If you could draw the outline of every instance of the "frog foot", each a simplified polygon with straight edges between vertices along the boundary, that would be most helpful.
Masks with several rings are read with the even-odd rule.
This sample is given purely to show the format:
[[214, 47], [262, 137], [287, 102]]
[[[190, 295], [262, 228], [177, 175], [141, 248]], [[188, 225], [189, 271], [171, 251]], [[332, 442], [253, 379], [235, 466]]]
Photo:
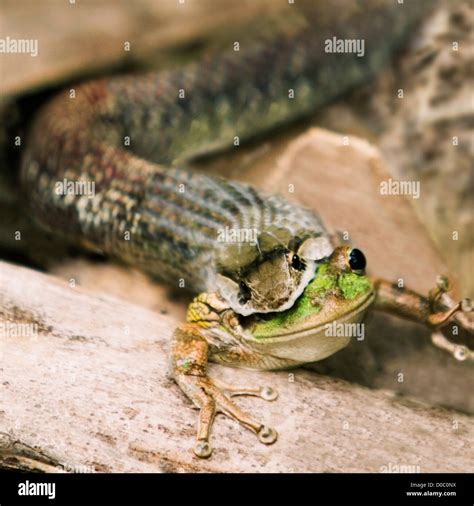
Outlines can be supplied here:
[[[194, 449], [195, 455], [201, 458], [207, 458], [211, 456], [212, 450], [209, 440], [215, 415], [221, 413], [234, 420], [257, 435], [261, 443], [268, 445], [274, 443], [277, 438], [276, 430], [257, 421], [238, 408], [230, 398], [234, 396], [241, 395], [256, 396], [271, 402], [277, 398], [277, 392], [272, 388], [267, 386], [262, 388], [241, 388], [234, 385], [227, 385], [218, 380], [214, 381], [208, 376], [206, 368], [209, 351], [209, 345], [203, 328], [195, 323], [184, 323], [175, 330], [172, 339], [169, 374], [181, 389], [200, 411], [198, 420], [197, 439]], [[233, 358], [241, 353], [243, 359], [248, 360], [249, 356], [247, 350], [235, 348]]]
[[470, 349], [466, 346], [452, 342], [443, 335], [440, 331], [432, 332], [431, 339], [432, 343], [437, 347], [448, 352], [454, 356], [457, 360], [461, 361], [470, 360], [474, 360], [474, 351]]
[[[429, 302], [431, 307], [434, 311], [441, 306], [443, 310], [432, 313], [428, 318], [429, 324], [437, 329], [449, 321], [453, 321], [467, 331], [474, 333], [474, 320], [466, 315], [472, 311], [472, 304], [470, 300], [466, 298], [456, 303], [447, 293], [450, 287], [449, 280], [443, 276], [438, 276], [436, 288], [430, 291], [429, 298]], [[458, 360], [463, 361], [468, 359], [474, 361], [474, 351], [466, 346], [452, 342], [443, 335], [439, 330], [435, 330], [432, 334], [431, 339], [433, 344], [437, 347], [449, 352]]]
[[[194, 449], [195, 455], [201, 458], [207, 458], [213, 453], [209, 440], [213, 422], [216, 414], [221, 413], [236, 421], [241, 425], [255, 433], [261, 443], [268, 445], [273, 443], [278, 439], [276, 430], [252, 419], [232, 402], [229, 397], [240, 395], [257, 396], [268, 401], [274, 401], [278, 396], [277, 392], [271, 387], [253, 388], [246, 388], [224, 385], [220, 382], [215, 382], [206, 376], [185, 376], [178, 379], [179, 383], [183, 381], [193, 383], [191, 388], [193, 392], [190, 396], [200, 410], [198, 424], [197, 439]], [[228, 392], [226, 396], [221, 388]], [[188, 396], [191, 389], [187, 388]]]

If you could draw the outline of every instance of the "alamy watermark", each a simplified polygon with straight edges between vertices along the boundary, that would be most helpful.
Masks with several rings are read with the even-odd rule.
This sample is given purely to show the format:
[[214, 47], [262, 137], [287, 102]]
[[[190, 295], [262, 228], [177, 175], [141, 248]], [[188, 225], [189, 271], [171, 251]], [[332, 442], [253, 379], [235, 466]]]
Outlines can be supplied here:
[[384, 465], [380, 466], [380, 472], [383, 473], [420, 473], [421, 471], [419, 465], [396, 464], [388, 463], [388, 465]]
[[226, 227], [219, 229], [217, 233], [217, 238], [218, 242], [229, 243], [244, 243], [257, 244], [258, 240], [258, 230], [255, 228], [231, 228], [226, 226]]
[[7, 321], [0, 321], [0, 337], [23, 337], [27, 338], [32, 337], [37, 337], [38, 335], [39, 327], [37, 323], [23, 323]]
[[421, 192], [420, 185], [420, 181], [398, 181], [390, 178], [386, 181], [382, 181], [380, 184], [380, 195], [410, 195], [414, 199], [419, 199]]
[[79, 180], [73, 181], [65, 178], [61, 181], [57, 181], [55, 184], [55, 193], [58, 195], [84, 195], [92, 199], [95, 195], [95, 181]]
[[65, 464], [61, 464], [57, 466], [57, 468], [60, 472], [84, 474], [91, 473], [95, 473], [96, 471], [95, 466], [89, 465], [81, 465]]
[[55, 484], [54, 482], [39, 482], [26, 480], [25, 482], [20, 482], [18, 485], [18, 496], [46, 496], [50, 499], [55, 499], [56, 495]]
[[325, 329], [325, 336], [330, 337], [355, 337], [359, 341], [363, 341], [365, 337], [365, 325], [362, 323], [344, 323], [333, 321], [332, 323], [326, 324]]
[[0, 53], [21, 54], [30, 54], [30, 56], [35, 57], [38, 55], [38, 39], [17, 39], [8, 36], [4, 38], [0, 38]]
[[365, 39], [340, 39], [334, 36], [332, 39], [325, 39], [325, 53], [353, 53], [362, 58], [365, 54]]

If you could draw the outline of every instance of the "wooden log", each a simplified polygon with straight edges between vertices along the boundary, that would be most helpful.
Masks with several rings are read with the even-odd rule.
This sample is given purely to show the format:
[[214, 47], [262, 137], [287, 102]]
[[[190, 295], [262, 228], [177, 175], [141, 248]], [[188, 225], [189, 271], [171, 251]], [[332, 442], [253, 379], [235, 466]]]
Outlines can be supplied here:
[[105, 295], [98, 296], [47, 275], [1, 262], [0, 267], [0, 284], [2, 288], [0, 303], [2, 358], [2, 406], [0, 414], [0, 466], [12, 468], [130, 472], [188, 471], [279, 472], [388, 472], [410, 468], [422, 472], [461, 472], [474, 470], [470, 444], [474, 437], [473, 419], [460, 413], [400, 399], [388, 391], [375, 391], [303, 370], [289, 372], [258, 372], [211, 366], [211, 374], [233, 384], [271, 384], [279, 390], [279, 399], [271, 403], [249, 398], [236, 401], [244, 408], [253, 411], [255, 417], [275, 426], [280, 439], [270, 447], [259, 444], [253, 435], [225, 418], [217, 417], [213, 438], [214, 452], [211, 459], [203, 461], [194, 457], [192, 451], [196, 427], [196, 413], [173, 382], [166, 378], [168, 342], [176, 322], [171, 318]]

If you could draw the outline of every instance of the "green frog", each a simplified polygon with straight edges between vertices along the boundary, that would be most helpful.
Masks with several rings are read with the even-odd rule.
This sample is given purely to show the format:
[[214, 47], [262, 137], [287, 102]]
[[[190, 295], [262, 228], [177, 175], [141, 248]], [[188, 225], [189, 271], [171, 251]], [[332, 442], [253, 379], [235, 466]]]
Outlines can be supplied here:
[[256, 421], [249, 415], [240, 410], [230, 397], [237, 395], [253, 395], [271, 401], [277, 398], [277, 392], [271, 387], [242, 388], [223, 384], [209, 378], [206, 371], [207, 360], [231, 366], [265, 370], [285, 369], [321, 360], [344, 348], [353, 339], [362, 339], [364, 335], [362, 322], [368, 310], [374, 308], [424, 324], [433, 330], [433, 343], [451, 353], [459, 360], [474, 359], [474, 353], [466, 347], [449, 342], [438, 329], [452, 319], [470, 332], [474, 329], [473, 322], [465, 315], [472, 310], [468, 298], [455, 304], [447, 292], [449, 287], [446, 279], [440, 277], [436, 287], [425, 297], [413, 291], [381, 279], [371, 279], [365, 274], [366, 258], [359, 249], [348, 246], [337, 246], [328, 257], [319, 260], [314, 277], [292, 307], [286, 311], [246, 316], [236, 313], [218, 292], [199, 294], [188, 308], [187, 321], [176, 329], [172, 342], [170, 374], [186, 394], [200, 409], [196, 444], [193, 452], [199, 457], [210, 457], [212, 450], [209, 440], [215, 413], [222, 413], [254, 432], [263, 444], [273, 444], [277, 438], [277, 431]]

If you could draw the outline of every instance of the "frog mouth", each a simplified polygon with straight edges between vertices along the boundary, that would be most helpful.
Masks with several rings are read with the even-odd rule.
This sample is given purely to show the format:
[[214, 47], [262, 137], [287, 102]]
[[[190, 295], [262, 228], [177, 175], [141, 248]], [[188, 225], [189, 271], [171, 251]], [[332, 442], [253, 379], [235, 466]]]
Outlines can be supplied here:
[[363, 315], [367, 309], [371, 306], [375, 298], [375, 292], [372, 290], [363, 296], [357, 302], [350, 310], [345, 312], [340, 318], [331, 318], [329, 314], [327, 319], [319, 320], [313, 325], [309, 321], [307, 325], [302, 325], [296, 330], [292, 330], [290, 326], [288, 329], [273, 333], [268, 337], [256, 335], [252, 335], [251, 339], [261, 342], [271, 342], [276, 343], [280, 341], [288, 342], [289, 340], [316, 337], [323, 335], [328, 324], [336, 323], [341, 324], [360, 321], [357, 315]]
[[322, 322], [318, 322], [318, 324], [313, 326], [303, 327], [295, 331], [290, 331], [277, 334], [274, 338], [277, 340], [282, 339], [308, 337], [312, 335], [317, 336], [325, 332], [327, 325], [333, 323], [341, 324], [353, 322], [358, 314], [363, 314], [372, 304], [375, 298], [375, 293], [371, 292], [364, 298], [360, 302], [360, 303], [340, 317], [332, 320], [327, 320]]

